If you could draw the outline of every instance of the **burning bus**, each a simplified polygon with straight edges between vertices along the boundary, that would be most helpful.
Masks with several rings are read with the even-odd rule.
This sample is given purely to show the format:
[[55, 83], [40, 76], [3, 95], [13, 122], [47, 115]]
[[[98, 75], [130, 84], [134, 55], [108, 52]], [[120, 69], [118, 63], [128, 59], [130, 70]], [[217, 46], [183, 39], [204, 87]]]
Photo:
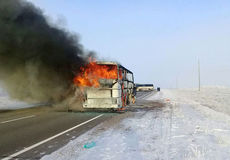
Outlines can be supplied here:
[[88, 109], [104, 109], [123, 110], [125, 106], [131, 103], [135, 103], [135, 90], [134, 77], [132, 72], [121, 65], [115, 62], [96, 61], [92, 61], [84, 67], [81, 68], [81, 73], [74, 78], [75, 85], [79, 87], [84, 95], [84, 99], [83, 108]]

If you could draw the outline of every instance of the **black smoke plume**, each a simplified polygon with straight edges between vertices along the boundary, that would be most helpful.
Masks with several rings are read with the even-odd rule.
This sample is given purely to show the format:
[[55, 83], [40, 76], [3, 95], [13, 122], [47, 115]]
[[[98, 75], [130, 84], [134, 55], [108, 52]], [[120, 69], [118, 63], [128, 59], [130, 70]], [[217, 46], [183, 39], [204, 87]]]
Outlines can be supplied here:
[[11, 97], [21, 100], [28, 101], [46, 101], [53, 102], [61, 101], [74, 92], [72, 85], [74, 76], [78, 73], [80, 66], [84, 65], [87, 61], [86, 54], [81, 44], [80, 44], [77, 36], [55, 26], [49, 24], [46, 18], [40, 9], [28, 2], [23, 0], [0, 0], [0, 80]]

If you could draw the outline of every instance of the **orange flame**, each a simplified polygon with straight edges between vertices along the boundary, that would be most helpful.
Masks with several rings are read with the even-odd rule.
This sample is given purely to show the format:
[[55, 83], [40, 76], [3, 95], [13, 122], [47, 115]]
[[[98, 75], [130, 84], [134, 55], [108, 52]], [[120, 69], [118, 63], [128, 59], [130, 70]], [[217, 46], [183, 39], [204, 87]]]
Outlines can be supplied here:
[[[117, 65], [101, 65], [96, 63], [96, 61], [91, 61], [90, 59], [90, 62], [85, 66], [80, 68], [80, 74], [75, 77], [74, 80], [74, 84], [80, 87], [93, 87], [97, 88], [100, 87], [99, 79], [117, 79], [118, 77], [118, 73], [117, 75], [118, 70], [117, 69]], [[122, 74], [120, 70], [119, 74], [119, 78], [121, 78]]]

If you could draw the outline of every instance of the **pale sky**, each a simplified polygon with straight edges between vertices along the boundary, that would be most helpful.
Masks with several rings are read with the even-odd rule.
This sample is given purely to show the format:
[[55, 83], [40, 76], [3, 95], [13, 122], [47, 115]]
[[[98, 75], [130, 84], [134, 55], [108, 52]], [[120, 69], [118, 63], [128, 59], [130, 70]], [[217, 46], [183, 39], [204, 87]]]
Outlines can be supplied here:
[[98, 1], [88, 0], [29, 0], [42, 9], [52, 22], [60, 24], [70, 31], [80, 35], [80, 41], [86, 49], [97, 51], [99, 57], [103, 59], [117, 61], [127, 68], [134, 72], [136, 83], [152, 83], [163, 88], [188, 87], [196, 87], [198, 84], [197, 67], [198, 59], [200, 59], [201, 65], [201, 84], [205, 86], [208, 85], [221, 85], [230, 86], [230, 9], [230, 0], [129, 0], [96, 0]]

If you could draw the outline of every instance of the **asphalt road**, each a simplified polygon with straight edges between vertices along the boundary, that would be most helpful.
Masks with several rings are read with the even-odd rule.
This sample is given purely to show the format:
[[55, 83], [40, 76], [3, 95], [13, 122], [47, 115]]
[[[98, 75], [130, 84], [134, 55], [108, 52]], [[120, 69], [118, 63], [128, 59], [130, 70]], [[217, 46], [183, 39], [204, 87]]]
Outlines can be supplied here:
[[[45, 155], [49, 154], [65, 145], [70, 141], [77, 138], [77, 137], [104, 121], [117, 115], [119, 113], [85, 112], [84, 113], [78, 112], [60, 112], [54, 110], [50, 107], [39, 107], [35, 108], [23, 109], [14, 111], [0, 112], [0, 159], [6, 160], [9, 159], [16, 159], [20, 160], [31, 159], [39, 159]], [[142, 99], [150, 94], [150, 92], [140, 92], [136, 95], [138, 99]]]
[[[11, 159], [9, 156], [22, 152], [21, 154], [17, 154], [13, 159], [17, 158], [20, 159], [39, 159], [46, 154], [52, 153], [54, 151], [63, 146], [73, 139], [109, 118], [116, 115], [116, 113], [100, 113], [90, 112], [86, 113], [74, 112], [60, 112], [54, 111], [45, 107], [38, 107], [40, 108], [26, 109], [16, 111], [4, 112], [0, 113], [0, 159]], [[52, 138], [44, 143], [44, 141], [51, 137]], [[26, 153], [25, 151], [29, 146], [30, 148]], [[34, 144], [37, 147], [33, 147]], [[38, 144], [42, 142], [42, 144]], [[67, 130], [72, 129], [69, 131]]]
[[138, 101], [139, 100], [145, 99], [152, 95], [154, 93], [156, 93], [156, 91], [140, 91], [136, 93], [136, 97]]

